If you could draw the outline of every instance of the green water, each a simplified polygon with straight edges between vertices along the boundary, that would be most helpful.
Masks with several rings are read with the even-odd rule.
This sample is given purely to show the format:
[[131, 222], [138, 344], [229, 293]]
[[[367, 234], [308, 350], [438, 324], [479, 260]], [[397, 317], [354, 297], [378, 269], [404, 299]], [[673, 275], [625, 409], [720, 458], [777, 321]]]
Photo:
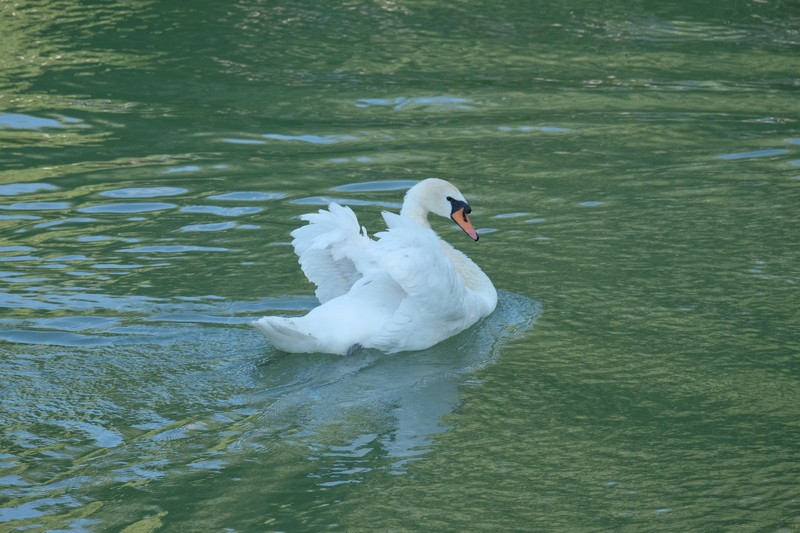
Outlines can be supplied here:
[[[800, 524], [800, 11], [795, 1], [615, 3], [369, 1], [331, 2], [22, 2], [0, 2], [0, 452], [0, 530], [7, 531], [300, 531], [798, 531]], [[301, 314], [317, 304], [287, 242], [299, 216], [336, 199], [352, 205], [370, 233], [381, 229], [380, 210], [397, 208], [412, 182], [432, 175], [453, 180], [469, 199], [481, 240], [475, 245], [446, 220], [436, 225], [442, 236], [472, 257], [501, 289], [499, 309], [483, 323], [427, 351], [393, 355], [366, 352], [350, 357], [281, 354], [246, 323], [265, 314]]]

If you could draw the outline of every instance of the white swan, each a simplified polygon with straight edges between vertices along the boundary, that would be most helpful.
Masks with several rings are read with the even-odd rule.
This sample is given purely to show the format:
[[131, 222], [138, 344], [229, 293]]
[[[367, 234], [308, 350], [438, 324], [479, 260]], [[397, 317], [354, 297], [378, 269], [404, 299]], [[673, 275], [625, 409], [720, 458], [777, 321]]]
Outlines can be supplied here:
[[279, 349], [288, 352], [314, 352], [349, 354], [362, 348], [373, 348], [389, 353], [410, 350], [422, 350], [464, 330], [493, 311], [497, 302], [497, 292], [489, 278], [465, 255], [438, 237], [427, 220], [428, 212], [451, 218], [476, 242], [479, 236], [469, 220], [470, 207], [456, 187], [444, 180], [432, 178], [421, 181], [407, 191], [400, 214], [382, 212], [388, 229], [377, 234], [378, 240], [369, 238], [350, 208], [332, 202], [327, 209], [301, 216], [308, 224], [292, 231], [293, 245], [303, 272], [317, 286], [316, 295], [322, 304], [302, 317], [264, 317], [252, 323]]

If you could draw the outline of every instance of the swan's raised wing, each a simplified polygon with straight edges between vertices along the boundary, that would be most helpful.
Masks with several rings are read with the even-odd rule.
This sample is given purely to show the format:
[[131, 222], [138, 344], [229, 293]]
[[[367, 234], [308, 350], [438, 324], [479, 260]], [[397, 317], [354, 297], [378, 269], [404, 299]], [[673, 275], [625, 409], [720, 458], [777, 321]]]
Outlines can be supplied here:
[[300, 217], [309, 223], [291, 232], [293, 239], [292, 244], [304, 274], [317, 286], [316, 296], [322, 303], [348, 292], [354, 283], [362, 277], [370, 262], [368, 251], [375, 243], [360, 228], [356, 216], [349, 207], [344, 207], [336, 203], [331, 203], [327, 210], [320, 210]]

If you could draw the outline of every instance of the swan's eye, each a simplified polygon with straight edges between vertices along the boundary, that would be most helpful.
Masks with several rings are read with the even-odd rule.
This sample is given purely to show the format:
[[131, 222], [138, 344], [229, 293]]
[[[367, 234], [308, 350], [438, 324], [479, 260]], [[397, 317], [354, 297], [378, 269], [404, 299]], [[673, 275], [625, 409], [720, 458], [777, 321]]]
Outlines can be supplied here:
[[453, 202], [453, 198], [449, 196], [447, 196], [446, 199], [447, 201], [452, 203]]
[[450, 197], [447, 197], [451, 204], [451, 217], [461, 210], [461, 215], [465, 222], [467, 220], [467, 215], [471, 213], [471, 207], [464, 201], [454, 199]]

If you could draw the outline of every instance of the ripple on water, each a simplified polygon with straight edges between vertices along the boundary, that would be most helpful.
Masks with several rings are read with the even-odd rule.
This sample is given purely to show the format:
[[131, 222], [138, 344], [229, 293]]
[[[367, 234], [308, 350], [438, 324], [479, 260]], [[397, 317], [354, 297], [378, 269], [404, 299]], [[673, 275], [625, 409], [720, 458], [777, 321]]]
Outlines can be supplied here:
[[161, 304], [162, 300], [156, 298], [141, 296], [116, 296], [92, 292], [76, 288], [77, 292], [63, 293], [54, 292], [39, 293], [34, 291], [13, 293], [7, 292], [0, 292], [0, 307], [13, 308], [31, 310], [85, 313], [106, 310], [118, 313], [139, 312], [146, 312]]
[[209, 232], [224, 231], [238, 227], [236, 222], [221, 222], [219, 223], [214, 223], [198, 224], [188, 225], [180, 228], [180, 231], [187, 232]]
[[402, 204], [394, 202], [386, 202], [366, 200], [341, 198], [337, 198], [325, 196], [315, 196], [296, 199], [291, 201], [292, 204], [302, 205], [327, 206], [331, 203], [334, 202], [347, 206], [377, 206], [389, 209], [400, 209]]
[[0, 327], [0, 340], [12, 343], [49, 346], [69, 346], [73, 347], [90, 346], [109, 346], [133, 343], [137, 341], [133, 337], [126, 335], [122, 336], [118, 335], [105, 336], [97, 335], [91, 335], [62, 331], [16, 329], [18, 328], [8, 329]]
[[85, 235], [77, 237], [77, 242], [110, 242], [119, 241], [123, 242], [132, 243], [138, 242], [141, 240], [137, 238], [128, 238], [115, 236], [99, 235]]
[[126, 214], [160, 211], [176, 208], [176, 204], [159, 202], [142, 202], [140, 203], [121, 203], [101, 204], [79, 208], [78, 211], [85, 213], [111, 213]]
[[187, 165], [183, 166], [177, 167], [172, 167], [165, 170], [164, 173], [183, 173], [196, 172], [202, 170], [200, 166], [194, 165]]
[[360, 108], [383, 107], [388, 107], [396, 111], [411, 109], [438, 110], [448, 110], [452, 109], [463, 110], [467, 110], [472, 109], [472, 100], [468, 98], [447, 96], [448, 95], [437, 95], [439, 96], [417, 97], [407, 97], [401, 96], [393, 98], [375, 98], [359, 99], [354, 105]]
[[251, 145], [261, 145], [266, 144], [266, 141], [261, 140], [257, 139], [233, 138], [223, 138], [222, 141], [230, 144]]
[[71, 203], [65, 202], [18, 202], [8, 205], [0, 206], [0, 209], [9, 210], [29, 210], [33, 211], [56, 210], [64, 210], [69, 209]]
[[410, 188], [418, 182], [415, 180], [386, 180], [384, 181], [375, 181], [356, 183], [352, 183], [338, 186], [331, 189], [337, 192], [375, 192], [386, 191], [405, 190]]
[[31, 215], [0, 215], [0, 220], [38, 220], [42, 217]]
[[750, 159], [750, 158], [767, 157], [786, 154], [790, 152], [785, 149], [765, 149], [763, 150], [758, 150], [746, 152], [724, 154], [716, 157], [716, 159], [727, 160]]
[[181, 213], [187, 213], [210, 214], [227, 217], [235, 217], [254, 214], [261, 212], [264, 208], [251, 206], [243, 207], [245, 206], [227, 208], [219, 206], [187, 206], [180, 209]]
[[210, 470], [221, 470], [228, 462], [220, 459], [205, 459], [189, 463], [186, 465], [190, 468]]
[[0, 113], [0, 129], [38, 130], [71, 127], [87, 127], [78, 119], [59, 115], [58, 119], [38, 117], [31, 115], [15, 113]]
[[38, 518], [49, 514], [53, 512], [61, 506], [72, 508], [78, 507], [79, 503], [76, 499], [70, 496], [57, 496], [30, 500], [13, 507], [5, 507], [0, 510], [0, 523], [14, 521]]
[[63, 255], [55, 257], [49, 258], [48, 257], [47, 261], [56, 262], [62, 262], [67, 261], [65, 262], [76, 261], [88, 261], [91, 259], [85, 255], [81, 254], [66, 254], [68, 255]]
[[0, 257], [0, 261], [5, 262], [28, 261], [40, 260], [39, 258], [34, 256], [28, 255], [12, 255], [14, 256]]
[[56, 190], [59, 187], [46, 183], [40, 182], [38, 183], [16, 183], [0, 185], [0, 196], [11, 196], [46, 191]]
[[76, 430], [83, 433], [95, 441], [95, 445], [102, 448], [116, 447], [124, 441], [122, 434], [97, 424], [74, 420], [44, 420], [43, 422], [58, 426], [67, 430]]
[[175, 253], [198, 252], [222, 252], [229, 251], [229, 248], [217, 247], [210, 247], [187, 245], [153, 245], [149, 246], [143, 246], [131, 248], [120, 249], [119, 252], [132, 253]]
[[242, 191], [234, 192], [209, 196], [207, 199], [221, 201], [242, 201], [251, 202], [277, 200], [286, 198], [286, 194], [278, 192], [264, 192]]
[[38, 229], [56, 226], [65, 224], [76, 223], [86, 223], [97, 222], [97, 218], [85, 217], [71, 217], [58, 220], [49, 221], [37, 224], [34, 228]]
[[288, 135], [271, 133], [269, 134], [264, 134], [263, 137], [271, 140], [286, 141], [293, 141], [324, 145], [329, 144], [336, 144], [348, 141], [354, 141], [359, 139], [357, 137], [350, 135]]
[[505, 219], [525, 217], [529, 216], [529, 213], [523, 212], [516, 212], [512, 213], [508, 213], [495, 215], [493, 218], [498, 219]]
[[163, 186], [161, 187], [149, 187], [127, 188], [117, 189], [104, 191], [99, 194], [102, 196], [117, 198], [152, 198], [185, 194], [189, 190], [179, 187], [169, 187]]
[[120, 322], [119, 318], [85, 315], [79, 315], [77, 316], [72, 316], [52, 318], [41, 318], [25, 319], [21, 321], [33, 328], [48, 329], [52, 329], [77, 332], [77, 331], [96, 330], [102, 330], [116, 325]]
[[8, 274], [0, 273], [0, 277], [4, 282], [11, 283], [30, 284], [35, 283], [39, 283], [50, 280], [49, 278], [41, 277], [19, 277], [23, 275], [20, 273], [12, 274]]
[[518, 126], [499, 126], [497, 131], [508, 132], [512, 132], [529, 133], [533, 132], [550, 133], [566, 133], [574, 131], [568, 128], [553, 126], [539, 126], [522, 125]]
[[139, 264], [131, 264], [109, 263], [97, 263], [91, 266], [92, 269], [105, 270], [127, 270], [141, 268], [145, 265]]

